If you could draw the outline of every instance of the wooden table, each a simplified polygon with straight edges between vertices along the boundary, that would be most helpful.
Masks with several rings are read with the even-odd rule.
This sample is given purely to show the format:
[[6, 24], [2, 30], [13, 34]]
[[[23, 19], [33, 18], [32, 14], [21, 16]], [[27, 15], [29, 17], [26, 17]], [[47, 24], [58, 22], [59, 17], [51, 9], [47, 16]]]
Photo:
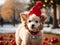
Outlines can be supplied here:
[[[43, 34], [43, 42], [46, 42], [44, 39], [44, 37], [49, 39], [48, 40], [51, 40], [52, 38], [55, 38], [58, 39], [58, 42], [53, 44], [53, 43], [50, 43], [50, 42], [49, 43], [50, 43], [50, 45], [60, 45], [60, 35], [57, 35], [57, 34], [48, 34], [48, 33], [45, 33]], [[48, 41], [47, 42], [48, 42]]]
[[4, 44], [5, 45], [13, 45], [11, 44], [12, 40], [15, 40], [15, 33], [3, 33], [1, 34], [0, 35], [1, 37], [2, 35], [3, 39], [0, 39], [0, 42], [1, 40]]

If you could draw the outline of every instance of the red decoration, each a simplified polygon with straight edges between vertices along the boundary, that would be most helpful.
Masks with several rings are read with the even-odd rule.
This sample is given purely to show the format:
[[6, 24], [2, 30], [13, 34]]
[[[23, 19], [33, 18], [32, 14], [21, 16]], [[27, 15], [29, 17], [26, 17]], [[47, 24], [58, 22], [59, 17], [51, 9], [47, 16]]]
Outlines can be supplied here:
[[8, 44], [8, 41], [6, 41], [5, 44], [6, 45]]
[[9, 38], [10, 42], [12, 39], [13, 38]]
[[44, 41], [47, 41], [49, 39], [46, 37], [44, 37]]
[[52, 42], [50, 43], [57, 43], [58, 41], [58, 39], [54, 38], [53, 37], [50, 41]]
[[57, 44], [58, 40], [57, 37], [56, 39], [55, 37], [54, 39]]
[[45, 42], [43, 42], [43, 45], [49, 45]]
[[41, 1], [37, 1], [35, 6], [32, 7], [29, 12], [29, 16], [32, 16], [30, 15], [34, 14], [39, 17], [41, 16], [41, 12], [40, 7], [42, 6], [42, 2]]
[[3, 36], [1, 34], [0, 36], [0, 40], [3, 40]]
[[10, 41], [12, 42], [11, 43], [15, 41], [14, 39]]
[[16, 45], [16, 43], [14, 39], [12, 41], [11, 39], [11, 43], [12, 45]]
[[12, 45], [16, 45], [16, 42], [14, 41], [13, 40]]
[[5, 44], [1, 41], [0, 40], [0, 45], [4, 45]]
[[8, 36], [11, 38], [14, 36], [11, 34]]

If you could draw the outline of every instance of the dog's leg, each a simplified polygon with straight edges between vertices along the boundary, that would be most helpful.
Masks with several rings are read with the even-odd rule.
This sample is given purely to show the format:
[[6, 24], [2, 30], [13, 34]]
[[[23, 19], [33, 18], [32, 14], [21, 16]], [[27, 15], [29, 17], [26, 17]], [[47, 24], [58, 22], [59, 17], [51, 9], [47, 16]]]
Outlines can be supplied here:
[[18, 37], [16, 37], [16, 45], [21, 45], [21, 41], [23, 41]]
[[29, 36], [28, 36], [23, 40], [22, 41], [21, 45], [31, 45], [30, 42]]
[[21, 45], [21, 41], [22, 41], [19, 35], [20, 30], [19, 27], [16, 31], [15, 35], [16, 45]]
[[22, 41], [21, 45], [31, 45], [29, 41], [30, 40], [26, 41]]

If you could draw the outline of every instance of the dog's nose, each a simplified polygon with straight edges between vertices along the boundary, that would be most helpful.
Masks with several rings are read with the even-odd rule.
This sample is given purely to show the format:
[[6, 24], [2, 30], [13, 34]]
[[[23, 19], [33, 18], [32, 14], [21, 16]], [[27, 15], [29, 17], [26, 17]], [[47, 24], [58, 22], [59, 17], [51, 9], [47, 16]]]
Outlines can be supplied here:
[[32, 28], [34, 28], [34, 26], [36, 25], [32, 24]]

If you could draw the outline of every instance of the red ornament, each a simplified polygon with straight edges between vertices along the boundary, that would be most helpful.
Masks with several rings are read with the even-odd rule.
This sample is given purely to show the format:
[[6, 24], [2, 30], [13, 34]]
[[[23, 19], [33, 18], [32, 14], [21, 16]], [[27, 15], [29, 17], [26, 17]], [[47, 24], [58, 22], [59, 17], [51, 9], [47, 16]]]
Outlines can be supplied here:
[[50, 41], [52, 42], [50, 43], [57, 43], [58, 41], [58, 39], [54, 38], [53, 37]]
[[9, 38], [10, 42], [12, 39], [13, 38]]
[[11, 43], [12, 45], [16, 45], [16, 43], [14, 39], [12, 41], [11, 39]]
[[56, 38], [54, 38], [55, 43], [59, 42], [58, 41], [58, 39]]
[[14, 41], [13, 40], [12, 45], [16, 45], [16, 42]]
[[47, 41], [49, 39], [46, 37], [44, 37], [44, 41]]
[[43, 42], [43, 45], [49, 45], [45, 42]]
[[51, 43], [55, 43], [55, 42], [52, 38], [51, 41], [50, 39]]
[[1, 34], [0, 36], [0, 40], [3, 40], [3, 36]]
[[6, 40], [5, 45], [8, 45], [8, 41], [7, 42]]
[[5, 44], [1, 41], [0, 40], [0, 45], [4, 45]]
[[11, 38], [14, 36], [11, 34], [8, 36]]
[[10, 41], [12, 42], [11, 43], [15, 41], [14, 39]]

